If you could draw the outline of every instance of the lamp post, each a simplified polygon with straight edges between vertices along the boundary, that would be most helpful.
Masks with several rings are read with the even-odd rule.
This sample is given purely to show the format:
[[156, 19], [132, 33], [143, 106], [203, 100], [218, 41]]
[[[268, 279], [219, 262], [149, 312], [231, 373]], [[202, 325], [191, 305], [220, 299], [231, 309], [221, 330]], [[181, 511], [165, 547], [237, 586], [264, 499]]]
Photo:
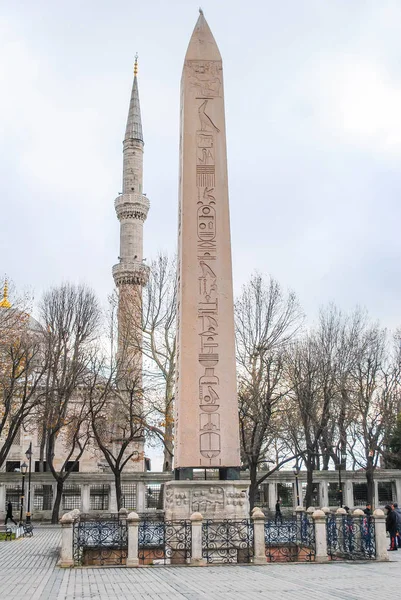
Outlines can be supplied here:
[[22, 474], [21, 492], [20, 503], [20, 514], [19, 523], [20, 527], [22, 525], [22, 521], [24, 502], [24, 494], [25, 476], [27, 472], [28, 468], [28, 466], [25, 462], [21, 465], [20, 470]]
[[298, 460], [295, 465], [293, 467], [293, 471], [295, 478], [296, 490], [296, 494], [297, 506], [301, 506], [300, 505], [299, 488], [298, 477], [300, 470], [298, 464]]
[[27, 524], [30, 524], [31, 522], [30, 501], [31, 503], [31, 472], [32, 450], [32, 443], [31, 441], [28, 449], [25, 454], [29, 462], [28, 481], [28, 498], [27, 502], [26, 521]]
[[339, 493], [340, 507], [343, 508], [343, 498], [342, 479], [341, 475], [343, 466], [345, 470], [346, 467], [346, 454], [345, 450], [341, 447], [340, 446], [337, 450], [338, 465], [339, 483]]

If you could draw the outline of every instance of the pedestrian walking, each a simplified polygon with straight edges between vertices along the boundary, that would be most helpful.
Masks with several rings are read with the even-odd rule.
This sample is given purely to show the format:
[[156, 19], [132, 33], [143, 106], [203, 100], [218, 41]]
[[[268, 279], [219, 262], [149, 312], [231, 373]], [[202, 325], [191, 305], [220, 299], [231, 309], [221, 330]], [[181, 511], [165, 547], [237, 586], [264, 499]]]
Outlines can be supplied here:
[[386, 531], [388, 531], [390, 536], [390, 546], [389, 551], [397, 551], [397, 518], [396, 514], [391, 505], [386, 505], [384, 510], [387, 510], [386, 521]]
[[6, 526], [9, 519], [16, 525], [18, 525], [17, 524], [13, 517], [13, 509], [11, 501], [9, 501], [7, 505], [7, 508], [5, 522], [5, 524]]
[[366, 507], [363, 512], [369, 517], [372, 515], [371, 505], [372, 504], [368, 503], [367, 502]]
[[279, 521], [281, 525], [283, 520], [282, 518], [281, 507], [280, 503], [280, 499], [278, 499], [275, 506], [275, 524], [277, 525]]

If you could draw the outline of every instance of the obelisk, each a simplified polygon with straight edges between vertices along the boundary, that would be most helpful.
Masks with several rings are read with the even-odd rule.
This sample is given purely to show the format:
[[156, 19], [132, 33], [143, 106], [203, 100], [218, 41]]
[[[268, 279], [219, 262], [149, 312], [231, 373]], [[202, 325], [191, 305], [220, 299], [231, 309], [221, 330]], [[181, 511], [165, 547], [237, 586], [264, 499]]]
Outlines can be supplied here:
[[[223, 517], [229, 504], [228, 512], [242, 513], [246, 506], [246, 484], [239, 481], [240, 452], [235, 352], [231, 249], [229, 215], [225, 121], [222, 62], [220, 52], [201, 10], [200, 15], [191, 38], [185, 58], [181, 83], [181, 125], [180, 142], [178, 308], [175, 447], [175, 480], [181, 480], [167, 484], [165, 507], [170, 516], [185, 516], [186, 512], [199, 511], [208, 515]], [[193, 471], [200, 468], [218, 470], [220, 482], [215, 487], [211, 481], [187, 482], [193, 478]]]

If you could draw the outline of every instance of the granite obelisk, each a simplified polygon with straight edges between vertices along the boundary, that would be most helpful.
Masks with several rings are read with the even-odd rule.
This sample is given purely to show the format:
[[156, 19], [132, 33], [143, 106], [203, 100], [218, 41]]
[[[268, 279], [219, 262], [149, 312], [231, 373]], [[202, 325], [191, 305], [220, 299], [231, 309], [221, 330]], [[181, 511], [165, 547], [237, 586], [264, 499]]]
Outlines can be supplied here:
[[220, 479], [238, 479], [240, 466], [238, 412], [236, 380], [233, 297], [225, 122], [222, 61], [218, 47], [201, 10], [185, 56], [181, 85], [180, 181], [179, 232], [178, 331], [178, 348], [176, 394], [176, 422], [175, 467], [176, 479], [189, 479], [194, 468], [215, 468], [220, 470]]

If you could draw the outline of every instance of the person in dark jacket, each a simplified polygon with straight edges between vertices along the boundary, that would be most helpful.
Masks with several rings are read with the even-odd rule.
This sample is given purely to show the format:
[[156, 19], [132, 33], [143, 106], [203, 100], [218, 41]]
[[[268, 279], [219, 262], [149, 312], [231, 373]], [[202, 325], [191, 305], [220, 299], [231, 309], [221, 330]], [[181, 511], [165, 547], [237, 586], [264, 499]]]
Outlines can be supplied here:
[[280, 523], [281, 525], [282, 523], [282, 516], [280, 503], [280, 499], [278, 499], [275, 506], [275, 524], [277, 525], [279, 521]]
[[366, 507], [363, 512], [369, 517], [372, 514], [371, 505], [372, 504], [368, 503], [367, 502]]
[[386, 505], [385, 508], [387, 510], [386, 521], [386, 531], [388, 531], [390, 536], [390, 546], [389, 551], [397, 551], [397, 516], [391, 505]]
[[9, 519], [16, 525], [17, 525], [16, 521], [13, 518], [13, 509], [11, 501], [9, 501], [7, 505], [7, 509], [5, 521], [5, 525], [6, 525]]
[[392, 504], [393, 509], [396, 514], [397, 524], [397, 538], [398, 548], [400, 548], [401, 546], [401, 510], [398, 506], [398, 502], [397, 504], [396, 502]]

